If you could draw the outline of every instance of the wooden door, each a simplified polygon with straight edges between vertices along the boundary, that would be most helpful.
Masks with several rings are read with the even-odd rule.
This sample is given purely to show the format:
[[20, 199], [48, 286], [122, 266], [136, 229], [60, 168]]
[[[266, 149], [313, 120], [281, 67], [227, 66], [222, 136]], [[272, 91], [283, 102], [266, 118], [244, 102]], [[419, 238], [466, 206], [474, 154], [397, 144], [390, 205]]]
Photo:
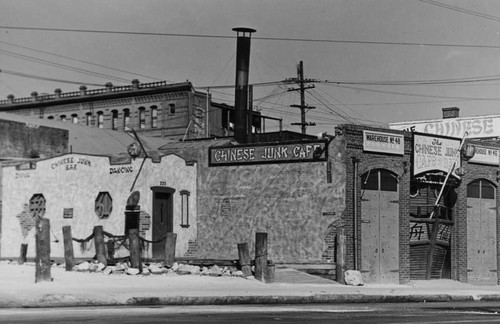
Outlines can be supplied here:
[[[157, 241], [165, 238], [167, 232], [173, 232], [173, 192], [168, 192], [164, 190], [155, 190], [153, 193], [153, 205], [152, 228], [152, 241]], [[165, 242], [164, 241], [157, 243], [153, 243], [152, 248], [152, 255], [154, 259], [163, 259], [165, 254]]]
[[361, 219], [361, 271], [364, 281], [368, 283], [399, 283], [399, 204], [398, 200], [399, 196], [397, 180], [394, 175], [385, 170], [374, 170], [362, 176]]
[[483, 180], [476, 180], [469, 184], [467, 190], [467, 240], [468, 282], [497, 284], [497, 246], [496, 223], [496, 189], [490, 182]]

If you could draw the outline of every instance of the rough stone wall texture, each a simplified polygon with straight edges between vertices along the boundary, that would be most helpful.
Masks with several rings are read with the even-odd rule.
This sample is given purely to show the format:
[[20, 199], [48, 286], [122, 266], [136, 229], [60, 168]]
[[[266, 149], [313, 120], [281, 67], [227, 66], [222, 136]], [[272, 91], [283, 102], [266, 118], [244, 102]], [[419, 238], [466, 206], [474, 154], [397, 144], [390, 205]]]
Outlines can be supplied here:
[[23, 158], [38, 157], [51, 157], [57, 155], [63, 154], [68, 152], [68, 131], [66, 130], [51, 128], [42, 126], [32, 127], [23, 123], [3, 120], [0, 120], [0, 157], [19, 157]]
[[[332, 224], [337, 222], [344, 210], [345, 204], [345, 168], [343, 163], [339, 163], [341, 153], [337, 149], [343, 146], [333, 142], [330, 147], [329, 155], [332, 160], [332, 182], [327, 182], [327, 162], [291, 163], [210, 167], [200, 164], [198, 184], [198, 235], [196, 256], [206, 258], [215, 258], [234, 259], [238, 258], [237, 243], [248, 242], [253, 257], [255, 236], [255, 232], [268, 232], [268, 258], [276, 262], [301, 263], [324, 261], [324, 252], [331, 248], [331, 241], [329, 233]], [[201, 163], [208, 161], [208, 157], [198, 159]]]
[[[0, 257], [5, 258], [18, 257], [20, 243], [28, 243], [28, 257], [33, 257], [35, 253], [34, 229], [31, 224], [26, 206], [34, 194], [42, 193], [46, 200], [46, 211], [44, 217], [50, 219], [51, 229], [51, 257], [64, 257], [62, 234], [62, 226], [71, 225], [73, 238], [83, 239], [91, 234], [94, 226], [102, 225], [106, 232], [117, 235], [123, 235], [125, 224], [125, 207], [132, 185], [141, 166], [143, 159], [137, 159], [126, 165], [110, 165], [109, 158], [76, 154], [69, 154], [54, 158], [38, 161], [35, 169], [22, 170], [12, 166], [3, 166], [2, 189], [1, 195], [3, 204], [0, 250]], [[146, 239], [151, 239], [151, 220], [148, 216], [152, 214], [152, 191], [149, 187], [165, 185], [175, 189], [174, 197], [174, 230], [177, 234], [177, 253], [182, 256], [188, 249], [189, 240], [196, 240], [196, 165], [187, 165], [185, 160], [175, 155], [163, 156], [159, 164], [147, 159], [133, 189], [140, 192], [141, 196], [139, 203], [141, 207], [140, 228]], [[113, 200], [113, 208], [111, 214], [106, 218], [101, 219], [96, 215], [95, 202], [98, 192], [109, 192]], [[181, 228], [181, 190], [191, 191], [192, 198], [189, 205], [192, 224], [189, 228]], [[75, 242], [75, 257], [92, 257], [95, 253], [92, 240], [80, 249]], [[73, 218], [63, 218], [64, 208], [73, 208]]]

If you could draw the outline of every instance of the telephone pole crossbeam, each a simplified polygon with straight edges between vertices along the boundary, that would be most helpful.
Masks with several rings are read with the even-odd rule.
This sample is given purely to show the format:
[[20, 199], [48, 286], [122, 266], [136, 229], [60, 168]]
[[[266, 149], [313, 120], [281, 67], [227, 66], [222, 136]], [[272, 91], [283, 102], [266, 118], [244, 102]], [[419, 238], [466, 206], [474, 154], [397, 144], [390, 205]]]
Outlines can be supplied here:
[[292, 78], [286, 80], [297, 83], [299, 84], [299, 88], [291, 88], [287, 91], [300, 91], [300, 104], [294, 104], [289, 106], [292, 107], [299, 108], [301, 111], [301, 123], [292, 123], [292, 125], [297, 125], [301, 126], [302, 134], [306, 134], [306, 130], [307, 126], [315, 126], [316, 124], [312, 122], [306, 122], [306, 110], [312, 109], [316, 108], [314, 106], [310, 106], [306, 105], [305, 100], [305, 90], [315, 88], [315, 85], [305, 85], [305, 83], [316, 81], [312, 79], [304, 79], [303, 68], [303, 61], [300, 61], [298, 68], [298, 78]]

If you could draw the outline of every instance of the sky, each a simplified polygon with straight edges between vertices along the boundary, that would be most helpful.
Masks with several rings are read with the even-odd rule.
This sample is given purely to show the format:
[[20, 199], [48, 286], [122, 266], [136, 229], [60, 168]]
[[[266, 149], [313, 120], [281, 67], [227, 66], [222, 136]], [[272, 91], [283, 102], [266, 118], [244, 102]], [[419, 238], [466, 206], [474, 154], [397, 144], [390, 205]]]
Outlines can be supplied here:
[[[290, 124], [300, 122], [300, 110], [289, 105], [301, 103], [296, 85], [280, 82], [297, 76], [297, 64], [303, 60], [305, 78], [316, 80], [313, 88], [306, 90], [306, 103], [317, 108], [306, 111], [306, 121], [317, 125], [307, 127], [307, 133], [333, 132], [334, 125], [352, 123], [386, 127], [387, 123], [442, 118], [442, 107], [460, 107], [460, 117], [500, 114], [500, 1], [494, 0], [190, 0], [0, 0], [0, 101], [12, 93], [16, 98], [29, 97], [32, 91], [52, 94], [57, 87], [64, 92], [78, 91], [80, 84], [86, 84], [89, 89], [103, 87], [107, 81], [117, 85], [129, 85], [133, 78], [147, 83], [162, 80], [174, 83], [190, 80], [197, 91], [211, 91], [213, 101], [234, 104], [236, 35], [231, 28], [243, 26], [258, 30], [252, 36], [249, 83], [254, 85], [254, 108], [266, 115], [283, 119], [283, 129], [300, 131], [299, 127]], [[278, 124], [266, 123], [266, 131], [272, 131]]]

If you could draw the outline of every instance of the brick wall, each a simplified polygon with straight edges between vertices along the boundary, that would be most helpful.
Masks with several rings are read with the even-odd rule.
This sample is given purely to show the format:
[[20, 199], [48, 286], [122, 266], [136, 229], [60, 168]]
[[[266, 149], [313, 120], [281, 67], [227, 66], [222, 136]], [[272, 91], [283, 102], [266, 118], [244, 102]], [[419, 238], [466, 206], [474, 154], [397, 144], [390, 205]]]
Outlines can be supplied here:
[[[400, 283], [408, 282], [410, 278], [409, 221], [409, 205], [410, 161], [412, 146], [411, 133], [404, 133], [405, 145], [405, 152], [404, 156], [382, 154], [363, 152], [363, 130], [381, 131], [387, 133], [403, 134], [403, 132], [392, 130], [353, 125], [343, 125], [339, 127], [343, 131], [346, 143], [346, 154], [344, 158], [344, 162], [347, 167], [346, 196], [346, 207], [345, 212], [342, 218], [347, 240], [347, 269], [354, 269], [354, 181], [356, 181], [358, 199], [356, 203], [357, 215], [357, 241], [358, 241], [356, 254], [358, 267], [359, 269], [361, 262], [361, 232], [360, 228], [361, 208], [361, 175], [373, 169], [384, 169], [390, 171], [399, 177], [399, 279]], [[355, 172], [357, 172], [357, 176], [354, 180]]]

